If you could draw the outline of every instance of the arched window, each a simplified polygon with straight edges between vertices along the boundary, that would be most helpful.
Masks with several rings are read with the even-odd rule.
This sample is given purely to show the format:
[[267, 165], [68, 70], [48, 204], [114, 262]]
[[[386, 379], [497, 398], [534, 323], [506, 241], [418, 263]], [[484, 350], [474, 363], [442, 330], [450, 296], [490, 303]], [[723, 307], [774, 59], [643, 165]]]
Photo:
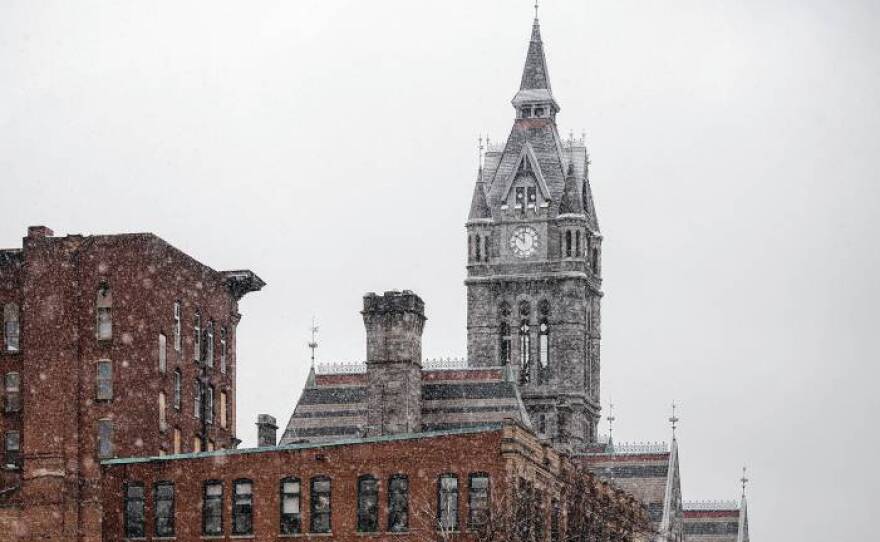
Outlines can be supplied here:
[[181, 352], [181, 305], [180, 301], [176, 301], [173, 306], [173, 323], [172, 327], [174, 348], [177, 352]]
[[406, 532], [408, 528], [409, 498], [409, 491], [408, 478], [404, 475], [394, 475], [389, 479], [388, 498], [388, 530], [391, 532]]
[[193, 361], [200, 361], [201, 351], [201, 316], [198, 310], [195, 313], [193, 321]]
[[572, 257], [572, 234], [570, 230], [566, 230], [565, 235], [565, 253], [566, 257]]
[[455, 531], [458, 527], [458, 478], [453, 474], [445, 474], [439, 477], [437, 490], [438, 492], [438, 529], [442, 531]]
[[370, 475], [365, 475], [358, 478], [357, 495], [357, 532], [374, 532], [378, 530], [378, 480], [374, 477]]
[[520, 382], [523, 384], [530, 382], [531, 351], [530, 336], [530, 327], [527, 321], [523, 320], [520, 326], [519, 333], [520, 377]]
[[206, 327], [205, 340], [206, 341], [205, 348], [205, 361], [208, 367], [213, 368], [214, 366], [214, 324], [213, 320], [209, 320]]
[[546, 321], [542, 321], [539, 328], [539, 362], [542, 368], [545, 369], [549, 366], [549, 325]]
[[314, 533], [327, 533], [331, 532], [331, 479], [322, 475], [311, 479], [310, 510], [310, 531]]
[[253, 534], [253, 482], [250, 480], [243, 479], [234, 481], [233, 506], [233, 524], [232, 535], [248, 535]]
[[487, 235], [482, 237], [483, 253], [483, 261], [488, 262], [489, 260], [489, 252], [488, 239]]
[[301, 529], [301, 484], [299, 479], [294, 477], [289, 477], [281, 480], [280, 487], [280, 534], [292, 534], [299, 533]]
[[499, 331], [500, 339], [500, 358], [501, 364], [505, 366], [509, 364], [511, 360], [511, 344], [510, 325], [506, 322], [501, 322]]
[[103, 281], [97, 292], [96, 303], [96, 336], [98, 340], [108, 340], [112, 338], [112, 293], [108, 283]]
[[20, 351], [20, 338], [19, 307], [14, 303], [8, 303], [3, 307], [4, 331], [5, 352], [16, 352]]

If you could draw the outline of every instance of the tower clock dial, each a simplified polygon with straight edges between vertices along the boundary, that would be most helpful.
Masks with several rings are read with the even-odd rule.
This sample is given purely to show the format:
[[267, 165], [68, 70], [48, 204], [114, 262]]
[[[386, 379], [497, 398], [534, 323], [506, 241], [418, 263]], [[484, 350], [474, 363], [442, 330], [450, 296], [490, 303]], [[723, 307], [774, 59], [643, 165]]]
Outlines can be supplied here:
[[510, 245], [511, 249], [515, 255], [521, 258], [525, 258], [530, 256], [535, 253], [539, 245], [539, 239], [538, 232], [533, 228], [529, 226], [520, 226], [515, 229], [510, 239]]

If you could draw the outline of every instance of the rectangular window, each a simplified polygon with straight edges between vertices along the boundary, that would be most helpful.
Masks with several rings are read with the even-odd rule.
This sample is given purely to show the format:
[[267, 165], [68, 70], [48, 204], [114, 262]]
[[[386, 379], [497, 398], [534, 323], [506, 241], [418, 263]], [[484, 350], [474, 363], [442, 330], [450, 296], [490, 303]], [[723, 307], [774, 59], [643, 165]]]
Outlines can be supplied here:
[[174, 377], [173, 405], [176, 410], [180, 410], [181, 408], [182, 376], [180, 370], [175, 370]]
[[488, 519], [489, 511], [489, 476], [486, 474], [479, 473], [470, 475], [469, 486], [469, 516], [468, 520], [470, 528], [477, 528], [485, 525]]
[[222, 535], [223, 525], [223, 487], [222, 482], [216, 481], [211, 481], [206, 483], [204, 487], [203, 514], [203, 535], [212, 536]]
[[154, 487], [155, 526], [154, 524], [155, 534], [158, 537], [171, 537], [175, 536], [175, 527], [174, 488], [174, 484], [170, 482], [157, 482]]
[[530, 187], [527, 187], [527, 193], [528, 203], [531, 207], [532, 206], [536, 205], [536, 187], [532, 186], [528, 186]]
[[311, 479], [310, 518], [310, 531], [314, 533], [327, 533], [331, 532], [331, 482], [329, 478], [325, 477], [317, 477]]
[[515, 203], [518, 208], [525, 208], [525, 187], [516, 187], [515, 192], [515, 196], [516, 198]]
[[223, 429], [227, 428], [227, 395], [225, 391], [220, 391], [220, 406], [219, 404], [220, 411], [220, 424]]
[[202, 440], [200, 437], [196, 436], [193, 440], [193, 451], [194, 453], [198, 453], [202, 452]]
[[97, 431], [98, 458], [108, 458], [113, 457], [113, 443], [112, 439], [113, 435], [113, 425], [111, 420], [98, 420]]
[[296, 478], [286, 478], [281, 481], [280, 493], [281, 491], [280, 516], [280, 534], [292, 534], [299, 533], [301, 529], [301, 487], [300, 480]]
[[458, 478], [454, 475], [444, 475], [439, 478], [438, 487], [438, 528], [443, 531], [455, 531], [458, 527]]
[[363, 476], [358, 479], [357, 508], [357, 532], [374, 532], [378, 530], [378, 481], [375, 477], [369, 476]]
[[181, 349], [181, 303], [178, 301], [174, 303], [173, 310], [173, 332], [174, 350], [180, 353]]
[[200, 419], [202, 414], [202, 387], [201, 383], [195, 379], [193, 388], [194, 392], [193, 410], [193, 414], [195, 418]]
[[167, 365], [167, 351], [166, 336], [160, 333], [158, 336], [158, 367], [160, 373], [165, 373]]
[[164, 431], [167, 429], [166, 416], [166, 398], [164, 392], [160, 391], [158, 395], [159, 421], [159, 427], [160, 431]]
[[6, 352], [14, 353], [20, 351], [20, 337], [19, 308], [15, 303], [9, 303], [4, 306], [3, 312], [4, 334], [4, 342]]
[[560, 542], [560, 505], [558, 500], [553, 499], [551, 505], [550, 534], [550, 542]]
[[135, 482], [126, 484], [125, 488], [124, 517], [124, 536], [127, 538], [141, 538], [145, 537], [145, 493], [143, 484]]
[[4, 465], [10, 469], [17, 469], [20, 465], [20, 433], [17, 431], [6, 431], [4, 439]]
[[182, 453], [182, 436], [180, 428], [174, 428], [173, 433], [173, 453], [178, 454]]
[[108, 340], [112, 338], [112, 294], [108, 285], [102, 284], [97, 293], [96, 306], [96, 336], [98, 340]]
[[200, 314], [197, 310], [194, 316], [193, 331], [193, 357], [194, 361], [199, 361], [201, 354], [201, 318]]
[[96, 371], [96, 400], [112, 400], [113, 396], [113, 379], [112, 362], [105, 360], [97, 362]]
[[227, 330], [225, 326], [220, 329], [220, 371], [225, 374], [227, 369]]
[[253, 485], [251, 481], [247, 480], [240, 480], [235, 482], [234, 487], [233, 518], [233, 535], [248, 535], [253, 533]]
[[4, 394], [5, 398], [4, 407], [5, 412], [9, 413], [18, 412], [21, 410], [21, 396], [20, 392], [21, 388], [21, 378], [19, 373], [15, 372], [8, 372], [4, 378]]
[[408, 478], [403, 475], [396, 475], [391, 478], [389, 482], [388, 505], [388, 530], [391, 532], [406, 532], [408, 529], [409, 495]]
[[214, 388], [209, 386], [204, 390], [206, 391], [205, 400], [205, 420], [207, 424], [213, 424], [214, 412]]
[[214, 325], [213, 321], [209, 321], [206, 328], [205, 337], [205, 361], [208, 367], [213, 368], [214, 366]]

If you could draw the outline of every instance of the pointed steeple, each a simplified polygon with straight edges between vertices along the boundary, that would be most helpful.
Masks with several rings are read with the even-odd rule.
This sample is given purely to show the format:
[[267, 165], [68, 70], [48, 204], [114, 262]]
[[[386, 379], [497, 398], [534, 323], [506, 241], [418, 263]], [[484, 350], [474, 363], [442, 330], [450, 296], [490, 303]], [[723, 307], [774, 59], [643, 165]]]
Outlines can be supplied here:
[[536, 15], [532, 27], [531, 36], [521, 79], [520, 89], [512, 101], [513, 105], [520, 111], [519, 117], [529, 118], [533, 112], [529, 107], [529, 114], [523, 114], [521, 108], [525, 106], [546, 107], [547, 110], [534, 116], [553, 116], [560, 108], [553, 97], [549, 77], [543, 43], [540, 31], [540, 23]]
[[570, 163], [565, 181], [565, 186], [564, 191], [560, 205], [559, 214], [584, 214], [583, 200], [579, 191], [573, 163]]
[[468, 218], [470, 220], [491, 218], [491, 212], [486, 199], [485, 190], [485, 184], [479, 177], [476, 183], [475, 183], [471, 206]]

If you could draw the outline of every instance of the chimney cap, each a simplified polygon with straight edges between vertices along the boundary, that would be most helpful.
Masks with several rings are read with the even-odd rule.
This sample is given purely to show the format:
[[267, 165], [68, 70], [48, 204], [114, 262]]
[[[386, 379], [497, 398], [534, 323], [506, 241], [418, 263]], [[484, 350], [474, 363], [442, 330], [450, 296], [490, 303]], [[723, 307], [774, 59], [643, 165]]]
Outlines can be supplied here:
[[277, 428], [277, 421], [275, 417], [268, 414], [259, 414], [257, 420], [257, 425], [260, 426], [266, 425], [271, 426]]
[[424, 311], [425, 305], [423, 300], [411, 290], [391, 290], [379, 295], [374, 292], [370, 292], [364, 295], [363, 302], [363, 313], [413, 312], [424, 316]]
[[46, 226], [40, 225], [33, 226], [28, 226], [27, 237], [32, 239], [35, 238], [42, 238], [55, 236], [53, 230]]

